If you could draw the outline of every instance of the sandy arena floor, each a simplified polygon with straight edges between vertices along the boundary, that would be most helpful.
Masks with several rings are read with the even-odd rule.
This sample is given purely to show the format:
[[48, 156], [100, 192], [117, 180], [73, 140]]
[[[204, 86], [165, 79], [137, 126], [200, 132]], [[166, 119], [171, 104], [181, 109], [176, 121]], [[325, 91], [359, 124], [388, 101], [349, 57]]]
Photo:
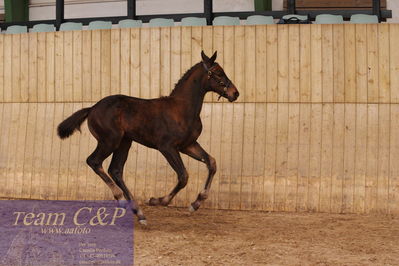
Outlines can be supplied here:
[[144, 211], [148, 220], [149, 225], [145, 228], [135, 225], [135, 265], [399, 265], [399, 217], [385, 216], [349, 215], [302, 213], [279, 213], [209, 210], [202, 209], [191, 215], [187, 210], [170, 207], [144, 207]]

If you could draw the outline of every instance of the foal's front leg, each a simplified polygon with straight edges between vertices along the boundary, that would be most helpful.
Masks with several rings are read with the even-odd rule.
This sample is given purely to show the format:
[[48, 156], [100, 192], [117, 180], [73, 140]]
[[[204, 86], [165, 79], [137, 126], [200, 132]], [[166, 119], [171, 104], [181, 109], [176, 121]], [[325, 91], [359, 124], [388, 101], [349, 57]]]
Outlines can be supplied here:
[[163, 197], [157, 198], [150, 198], [149, 205], [155, 206], [156, 205], [160, 205], [167, 206], [176, 194], [182, 189], [186, 186], [188, 179], [188, 174], [186, 170], [180, 155], [176, 148], [169, 147], [160, 149], [161, 152], [167, 160], [168, 162], [175, 171], [177, 175], [178, 181], [177, 185], [174, 188], [169, 194]]
[[208, 198], [209, 192], [213, 178], [216, 172], [216, 163], [215, 159], [211, 156], [196, 142], [191, 145], [185, 148], [182, 152], [197, 160], [202, 162], [206, 164], [208, 169], [208, 176], [203, 190], [198, 194], [197, 198], [190, 206], [189, 210], [192, 212], [196, 211], [200, 206], [202, 202]]

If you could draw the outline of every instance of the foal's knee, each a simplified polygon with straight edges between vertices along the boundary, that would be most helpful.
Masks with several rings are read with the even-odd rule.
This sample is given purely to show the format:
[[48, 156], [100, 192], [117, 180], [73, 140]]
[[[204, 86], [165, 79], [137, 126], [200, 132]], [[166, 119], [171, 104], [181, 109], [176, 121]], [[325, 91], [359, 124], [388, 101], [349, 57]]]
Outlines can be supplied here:
[[186, 171], [184, 171], [179, 177], [178, 185], [180, 189], [182, 189], [187, 185], [188, 179], [188, 172]]
[[217, 169], [216, 161], [213, 157], [209, 156], [209, 161], [208, 168], [211, 175], [212, 173], [212, 175], [216, 173]]
[[99, 161], [94, 158], [90, 156], [89, 156], [86, 161], [87, 164], [94, 170], [98, 169], [102, 167], [102, 165]]
[[108, 170], [108, 174], [113, 177], [119, 177], [121, 175], [121, 171], [120, 170], [115, 168], [109, 167]]

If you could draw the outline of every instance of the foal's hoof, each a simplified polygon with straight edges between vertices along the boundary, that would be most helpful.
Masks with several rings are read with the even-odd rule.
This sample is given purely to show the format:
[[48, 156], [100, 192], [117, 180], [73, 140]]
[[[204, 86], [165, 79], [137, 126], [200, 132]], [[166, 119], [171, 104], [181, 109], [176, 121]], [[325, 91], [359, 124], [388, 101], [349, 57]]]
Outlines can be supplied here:
[[160, 202], [159, 198], [157, 198], [151, 197], [148, 202], [148, 205], [153, 206], [159, 205], [160, 203]]
[[194, 212], [198, 210], [200, 206], [200, 203], [197, 203], [196, 202], [192, 203], [189, 207], [189, 212], [193, 213]]
[[140, 225], [141, 224], [143, 226], [147, 226], [147, 220], [145, 219], [140, 220], [138, 221]]
[[196, 211], [192, 205], [190, 205], [189, 208], [189, 212], [192, 213]]

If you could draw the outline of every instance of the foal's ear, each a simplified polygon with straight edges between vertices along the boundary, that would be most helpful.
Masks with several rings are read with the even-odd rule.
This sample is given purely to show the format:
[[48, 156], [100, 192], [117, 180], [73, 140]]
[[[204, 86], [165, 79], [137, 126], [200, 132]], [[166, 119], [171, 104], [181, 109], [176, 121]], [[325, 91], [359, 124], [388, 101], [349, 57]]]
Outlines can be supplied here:
[[203, 50], [202, 50], [201, 54], [202, 60], [204, 63], [209, 64], [209, 59], [210, 61], [209, 57], [205, 54]]
[[210, 63], [213, 64], [215, 61], [217, 57], [217, 52], [216, 50], [210, 59]]

